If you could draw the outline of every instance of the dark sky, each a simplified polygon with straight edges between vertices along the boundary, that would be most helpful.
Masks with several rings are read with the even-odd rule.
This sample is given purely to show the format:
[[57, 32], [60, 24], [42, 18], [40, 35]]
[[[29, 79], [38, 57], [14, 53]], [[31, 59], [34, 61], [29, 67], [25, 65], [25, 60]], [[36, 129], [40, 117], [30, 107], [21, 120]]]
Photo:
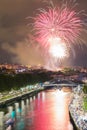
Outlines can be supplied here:
[[[45, 4], [41, 2], [43, 1], [41, 0], [0, 0], [0, 63], [17, 63], [26, 65], [27, 64], [35, 65], [36, 64], [44, 64], [44, 59], [42, 55], [42, 50], [37, 43], [32, 42], [34, 41], [29, 40], [30, 34], [30, 27], [26, 25], [29, 23], [29, 20], [25, 18], [29, 16], [35, 15], [37, 7], [38, 8], [45, 7]], [[87, 46], [79, 48], [78, 45], [74, 48], [75, 50], [76, 56], [69, 61], [71, 61], [73, 65], [80, 65], [87, 66]], [[79, 9], [84, 10], [85, 10], [87, 14], [87, 0], [77, 0], [77, 1], [79, 4]], [[61, 0], [54, 0], [58, 2]]]

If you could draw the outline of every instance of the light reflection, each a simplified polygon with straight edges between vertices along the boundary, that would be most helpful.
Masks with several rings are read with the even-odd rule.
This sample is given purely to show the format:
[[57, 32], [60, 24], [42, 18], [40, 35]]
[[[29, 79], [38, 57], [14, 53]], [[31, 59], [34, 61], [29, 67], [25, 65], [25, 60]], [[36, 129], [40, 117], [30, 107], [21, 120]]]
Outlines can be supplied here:
[[29, 99], [27, 97], [26, 102], [26, 106], [28, 109], [29, 105]]
[[45, 94], [46, 93], [42, 92], [42, 101], [45, 101]]
[[53, 109], [55, 109], [52, 114], [53, 117], [55, 117], [55, 119], [57, 122], [55, 123], [59, 122], [58, 125], [58, 130], [72, 130], [72, 126], [70, 124], [69, 111], [68, 107], [69, 105], [69, 101], [68, 103], [69, 99], [68, 100], [69, 96], [66, 95], [68, 95], [68, 91], [67, 93], [62, 91], [63, 90], [57, 90], [54, 94], [54, 98], [56, 101], [55, 108]]
[[35, 96], [33, 96], [34, 101], [35, 100]]
[[38, 99], [40, 99], [40, 93], [38, 93]]
[[25, 109], [25, 105], [24, 100], [21, 101], [21, 105], [22, 113], [20, 114], [25, 115], [25, 111], [26, 113]]
[[[32, 102], [30, 104], [27, 112], [26, 115], [23, 115], [22, 113], [23, 119], [25, 118], [24, 122], [25, 124], [25, 130], [71, 130], [73, 129], [71, 123], [70, 125], [69, 113], [68, 106], [69, 104], [70, 94], [59, 90], [54, 90], [52, 91], [48, 91], [39, 93], [38, 95], [39, 96], [34, 99], [36, 100], [32, 100]], [[20, 129], [21, 122], [22, 123], [23, 123], [21, 119], [20, 123], [21, 121], [20, 126], [18, 121], [18, 124], [17, 124]]]
[[10, 114], [13, 110], [13, 107], [11, 106], [8, 107], [8, 111]]
[[32, 97], [30, 97], [30, 102], [32, 102]]
[[3, 130], [4, 120], [4, 112], [2, 110], [0, 113], [0, 130]]

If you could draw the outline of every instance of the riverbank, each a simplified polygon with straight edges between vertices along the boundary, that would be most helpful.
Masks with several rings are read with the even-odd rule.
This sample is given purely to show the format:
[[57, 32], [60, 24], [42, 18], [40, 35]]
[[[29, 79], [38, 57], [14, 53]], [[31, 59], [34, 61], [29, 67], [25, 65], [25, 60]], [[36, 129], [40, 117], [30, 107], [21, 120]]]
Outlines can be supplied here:
[[81, 87], [79, 90], [78, 87], [74, 87], [76, 88], [73, 88], [73, 99], [69, 107], [70, 112], [73, 119], [77, 127], [81, 130], [87, 130], [87, 111], [84, 110], [83, 105], [83, 99], [86, 95], [87, 97], [87, 95], [84, 94]]
[[[82, 88], [78, 89], [78, 87], [74, 87], [76, 88], [73, 88], [73, 98], [71, 104], [70, 103], [69, 110], [71, 115], [77, 127], [81, 130], [87, 130], [87, 113], [85, 110], [84, 112], [83, 105], [83, 99], [85, 95], [82, 90]], [[32, 90], [28, 91], [13, 91], [9, 93], [8, 92], [8, 96], [11, 98], [3, 99], [3, 101], [0, 100], [0, 106], [1, 106], [11, 103], [12, 105], [12, 102], [16, 102], [15, 101], [23, 99], [27, 97], [32, 97], [32, 93], [34, 95], [35, 93], [39, 93], [38, 92], [43, 90], [43, 87], [39, 87]]]
[[40, 91], [41, 91], [44, 89], [41, 87], [31, 90], [25, 91], [19, 91], [21, 90], [17, 91], [13, 91], [5, 95], [7, 96], [4, 96], [4, 94], [0, 100], [0, 108], [2, 108], [2, 107], [7, 105], [10, 104], [11, 104], [16, 101], [23, 99], [27, 97], [31, 97]]

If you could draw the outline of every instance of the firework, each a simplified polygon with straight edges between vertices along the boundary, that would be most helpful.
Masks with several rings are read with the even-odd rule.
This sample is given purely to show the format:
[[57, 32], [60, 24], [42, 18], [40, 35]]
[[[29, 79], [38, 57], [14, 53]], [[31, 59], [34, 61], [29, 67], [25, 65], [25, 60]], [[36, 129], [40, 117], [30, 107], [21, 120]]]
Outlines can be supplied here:
[[[75, 44], [78, 39], [80, 41], [81, 32], [85, 30], [83, 28], [85, 25], [85, 23], [81, 17], [84, 16], [84, 12], [80, 11], [76, 11], [75, 6], [76, 8], [76, 3], [74, 4], [73, 0], [72, 1], [72, 3], [71, 1], [68, 3], [67, 2], [62, 4], [61, 7], [56, 6], [52, 7], [51, 6], [46, 8], [47, 9], [39, 9], [39, 11], [36, 16], [36, 17], [32, 18], [34, 19], [34, 25], [33, 25], [34, 27], [36, 38], [37, 41], [44, 46], [46, 46], [46, 48], [49, 44], [49, 37], [57, 37], [62, 39], [65, 43], [69, 44], [69, 45], [73, 43]], [[70, 3], [71, 2], [71, 6]]]
[[49, 41], [50, 45], [48, 50], [51, 56], [52, 55], [54, 57], [61, 59], [65, 57], [68, 57], [68, 53], [66, 44], [63, 43], [60, 38], [58, 38], [52, 37], [54, 38], [50, 38]]
[[[38, 12], [34, 18], [33, 16], [33, 28], [35, 36], [35, 40], [41, 44], [48, 53], [53, 60], [53, 56], [54, 57], [57, 59], [62, 59], [66, 57], [69, 57], [71, 51], [71, 53], [73, 53], [72, 48], [75, 44], [79, 43], [79, 44], [83, 42], [82, 35], [81, 37], [82, 32], [86, 32], [86, 28], [87, 24], [84, 20], [84, 19], [86, 16], [84, 12], [85, 11], [77, 10], [77, 3], [73, 0], [66, 0], [64, 4], [64, 0], [60, 7], [60, 5], [56, 5], [56, 7], [51, 0], [52, 5], [48, 6], [44, 9], [38, 9]], [[59, 39], [61, 40], [58, 40]]]

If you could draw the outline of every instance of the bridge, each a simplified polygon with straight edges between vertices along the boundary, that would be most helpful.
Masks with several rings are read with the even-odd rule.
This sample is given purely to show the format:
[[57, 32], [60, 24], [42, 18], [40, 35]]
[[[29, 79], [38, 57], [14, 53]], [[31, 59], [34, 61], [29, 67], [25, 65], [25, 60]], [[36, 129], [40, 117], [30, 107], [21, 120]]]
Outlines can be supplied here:
[[63, 87], [77, 87], [77, 84], [71, 81], [67, 81], [63, 80], [60, 81], [56, 80], [58, 81], [48, 82], [43, 84], [42, 86], [45, 88], [50, 88], [54, 87], [58, 88]]
[[44, 84], [43, 87], [51, 86], [56, 87], [68, 86], [73, 87], [77, 87], [77, 84]]

